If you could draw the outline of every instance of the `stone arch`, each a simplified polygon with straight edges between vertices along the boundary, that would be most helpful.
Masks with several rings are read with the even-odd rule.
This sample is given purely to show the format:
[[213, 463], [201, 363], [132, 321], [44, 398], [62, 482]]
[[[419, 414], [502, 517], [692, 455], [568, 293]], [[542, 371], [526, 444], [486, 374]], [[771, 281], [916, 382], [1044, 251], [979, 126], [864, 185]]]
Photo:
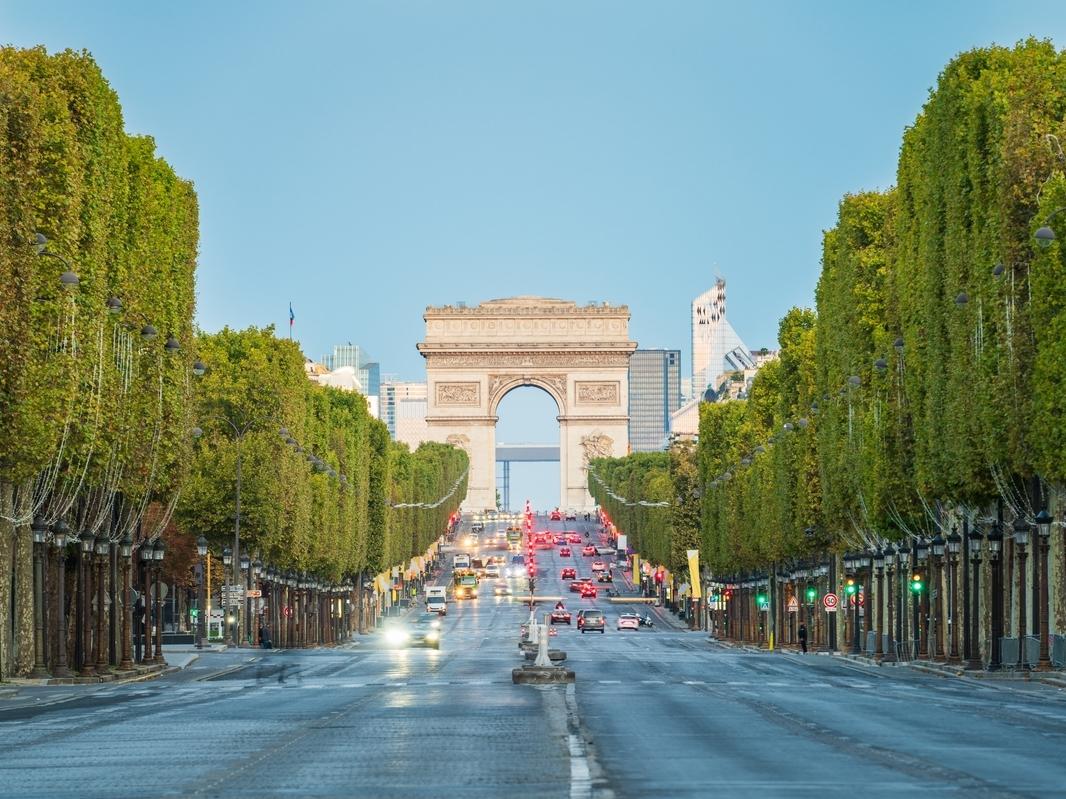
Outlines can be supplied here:
[[526, 296], [485, 302], [473, 307], [461, 306], [428, 307], [424, 314], [426, 333], [417, 350], [425, 357], [428, 394], [426, 422], [430, 439], [463, 447], [470, 457], [468, 492], [462, 507], [475, 511], [495, 506], [495, 429], [498, 407], [504, 396], [521, 386], [535, 386], [552, 396], [559, 410], [561, 505], [586, 510], [594, 504], [587, 490], [586, 464], [591, 454], [621, 456], [628, 452], [628, 359], [637, 345], [628, 339], [628, 307], [603, 304], [578, 305], [570, 301]]
[[496, 375], [490, 378], [488, 397], [490, 415], [498, 418], [498, 409], [500, 404], [507, 395], [516, 389], [528, 386], [539, 388], [549, 395], [555, 401], [559, 416], [566, 416], [565, 376], [561, 376], [562, 380], [561, 385], [558, 380], [537, 376], [510, 376]]

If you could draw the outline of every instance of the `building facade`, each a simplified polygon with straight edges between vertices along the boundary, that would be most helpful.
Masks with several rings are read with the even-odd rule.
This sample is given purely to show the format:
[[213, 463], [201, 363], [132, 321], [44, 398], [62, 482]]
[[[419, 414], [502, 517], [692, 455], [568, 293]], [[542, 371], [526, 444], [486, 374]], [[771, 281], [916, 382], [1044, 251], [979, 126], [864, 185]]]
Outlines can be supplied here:
[[335, 345], [330, 355], [323, 356], [322, 363], [331, 371], [347, 367], [355, 368], [361, 391], [369, 397], [377, 397], [380, 389], [380, 364], [372, 359], [359, 345], [349, 343], [344, 345]]
[[398, 429], [398, 419], [405, 419], [405, 430], [410, 428], [410, 420], [422, 407], [422, 420], [424, 424], [426, 401], [428, 397], [428, 385], [424, 382], [402, 381], [391, 379], [380, 383], [379, 396], [380, 418], [387, 426], [391, 437], [395, 440], [400, 440]]
[[635, 452], [661, 451], [667, 447], [670, 430], [670, 416], [681, 404], [680, 351], [663, 349], [636, 349], [631, 356], [629, 364], [629, 440], [631, 450]]
[[693, 398], [701, 397], [708, 386], [716, 386], [720, 375], [755, 367], [755, 363], [750, 351], [740, 338], [726, 318], [726, 281], [717, 277], [714, 287], [695, 298], [691, 304], [692, 320], [692, 389]]

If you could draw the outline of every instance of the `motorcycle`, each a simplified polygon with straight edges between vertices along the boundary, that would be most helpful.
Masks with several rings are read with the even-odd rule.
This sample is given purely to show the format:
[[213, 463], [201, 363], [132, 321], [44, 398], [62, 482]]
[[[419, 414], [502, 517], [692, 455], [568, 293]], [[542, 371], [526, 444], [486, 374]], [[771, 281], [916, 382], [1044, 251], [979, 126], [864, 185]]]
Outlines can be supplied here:
[[654, 623], [652, 619], [649, 614], [639, 615], [638, 618], [639, 626], [649, 627], [650, 628], [654, 626]]

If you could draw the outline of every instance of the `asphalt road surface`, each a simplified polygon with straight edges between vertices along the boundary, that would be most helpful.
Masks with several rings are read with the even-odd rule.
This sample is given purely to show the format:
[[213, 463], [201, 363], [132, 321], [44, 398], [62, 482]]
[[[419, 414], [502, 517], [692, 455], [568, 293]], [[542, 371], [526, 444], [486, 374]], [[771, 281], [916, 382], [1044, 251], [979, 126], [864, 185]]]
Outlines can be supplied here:
[[[565, 650], [578, 679], [575, 687], [512, 686], [510, 670], [521, 663], [516, 638], [529, 609], [485, 590], [477, 601], [450, 603], [440, 650], [387, 650], [377, 634], [338, 649], [207, 653], [182, 672], [140, 684], [23, 689], [0, 701], [0, 797], [371, 797], [518, 797], [897, 796], [903, 794], [1005, 797], [1066, 797], [1066, 694], [1048, 686], [944, 679], [901, 668], [872, 668], [829, 657], [741, 652], [711, 644], [703, 634], [681, 630], [660, 612], [654, 629], [616, 632], [618, 606], [569, 594], [558, 572], [568, 563], [588, 575], [590, 561], [575, 546], [573, 558], [560, 558], [557, 548], [538, 552], [538, 593], [563, 595], [570, 610], [598, 606], [609, 617], [605, 635], [583, 635], [563, 626], [552, 645]], [[551, 524], [552, 529], [586, 529], [572, 522]], [[510, 581], [517, 593], [525, 593], [525, 577]]]

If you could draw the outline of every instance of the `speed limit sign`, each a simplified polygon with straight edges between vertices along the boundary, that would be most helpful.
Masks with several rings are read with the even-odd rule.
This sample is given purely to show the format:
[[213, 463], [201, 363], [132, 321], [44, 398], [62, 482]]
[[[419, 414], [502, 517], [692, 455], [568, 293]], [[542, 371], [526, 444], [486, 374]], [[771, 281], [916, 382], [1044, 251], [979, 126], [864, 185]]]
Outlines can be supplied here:
[[838, 596], [834, 593], [826, 593], [823, 597], [823, 602], [826, 612], [836, 612], [838, 605]]

